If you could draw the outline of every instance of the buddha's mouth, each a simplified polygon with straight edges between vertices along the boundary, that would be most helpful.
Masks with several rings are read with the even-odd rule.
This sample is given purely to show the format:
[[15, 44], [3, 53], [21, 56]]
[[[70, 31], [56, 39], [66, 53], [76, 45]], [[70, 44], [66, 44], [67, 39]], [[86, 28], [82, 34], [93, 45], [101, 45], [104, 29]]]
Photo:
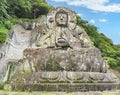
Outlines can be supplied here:
[[63, 38], [58, 38], [57, 41], [59, 43], [66, 43], [66, 40]]
[[56, 44], [58, 45], [56, 46], [64, 47], [69, 46], [68, 41], [67, 43], [66, 39], [62, 38], [58, 38]]

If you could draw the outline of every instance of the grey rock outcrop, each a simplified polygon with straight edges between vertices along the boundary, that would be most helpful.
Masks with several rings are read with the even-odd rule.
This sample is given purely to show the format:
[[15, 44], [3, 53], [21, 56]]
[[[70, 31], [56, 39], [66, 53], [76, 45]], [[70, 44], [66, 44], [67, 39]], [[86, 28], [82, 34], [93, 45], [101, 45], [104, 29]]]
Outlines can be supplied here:
[[1, 45], [0, 50], [0, 66], [1, 64], [0, 69], [0, 82], [4, 82], [7, 81], [7, 77], [4, 76], [6, 76], [9, 69], [9, 67], [7, 63], [12, 62], [10, 61], [15, 62], [19, 62], [17, 61], [23, 58], [23, 50], [29, 47], [30, 47], [30, 43], [31, 33], [33, 31], [27, 30], [25, 30], [22, 26], [18, 24], [19, 25], [15, 25], [13, 29], [9, 31], [9, 34], [5, 44], [3, 45]]

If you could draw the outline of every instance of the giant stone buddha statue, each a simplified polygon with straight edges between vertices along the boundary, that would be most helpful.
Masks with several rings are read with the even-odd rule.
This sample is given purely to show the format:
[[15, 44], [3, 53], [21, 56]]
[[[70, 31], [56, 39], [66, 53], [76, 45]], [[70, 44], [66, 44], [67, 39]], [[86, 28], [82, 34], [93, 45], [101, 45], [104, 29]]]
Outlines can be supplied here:
[[[43, 64], [43, 67], [36, 66], [41, 70], [46, 70], [46, 68], [48, 68], [52, 71], [53, 70], [49, 68], [51, 68], [52, 64], [46, 63], [49, 61], [55, 61], [56, 67], [55, 67], [58, 71], [62, 69], [63, 70], [74, 71], [101, 72], [106, 72], [107, 68], [106, 69], [106, 64], [102, 58], [99, 49], [96, 48], [92, 46], [92, 42], [90, 41], [89, 37], [85, 31], [77, 25], [76, 24], [76, 14], [72, 11], [66, 8], [61, 7], [53, 10], [46, 16], [36, 29], [34, 29], [32, 40], [34, 39], [34, 41], [32, 47], [35, 47], [34, 49], [37, 48], [37, 51], [42, 51], [47, 52], [41, 55], [39, 54], [37, 55], [41, 56], [39, 58], [43, 55], [44, 56], [48, 55], [50, 56], [48, 57], [53, 56], [53, 59], [47, 58], [46, 56], [45, 60], [48, 60], [44, 62], [42, 61], [45, 59], [41, 59], [43, 60], [41, 61], [37, 59], [36, 58], [37, 62], [38, 60], [37, 64]], [[29, 51], [33, 51], [33, 49], [31, 48], [29, 48], [25, 50], [24, 53], [25, 56], [29, 55]], [[56, 60], [56, 61], [54, 60], [55, 58]]]

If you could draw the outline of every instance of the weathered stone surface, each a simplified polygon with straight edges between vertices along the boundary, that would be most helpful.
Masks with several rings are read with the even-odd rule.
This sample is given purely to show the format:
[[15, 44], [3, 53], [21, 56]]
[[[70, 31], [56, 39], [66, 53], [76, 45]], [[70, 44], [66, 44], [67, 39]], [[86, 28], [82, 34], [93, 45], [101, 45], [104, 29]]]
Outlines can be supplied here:
[[32, 48], [28, 48], [24, 50], [24, 60], [26, 60], [26, 63], [24, 64], [31, 64], [29, 65], [34, 66], [34, 70], [37, 71], [64, 71], [62, 70], [69, 71], [76, 71], [93, 72], [101, 72], [106, 73], [107, 71], [106, 64], [102, 58], [101, 55], [100, 51], [96, 48], [88, 48], [90, 49], [82, 48], [78, 50], [80, 51], [71, 49], [65, 50], [61, 50], [47, 49], [37, 48], [39, 49]]
[[71, 92], [76, 91], [95, 91], [114, 90], [119, 89], [119, 83], [116, 83], [117, 79], [116, 77], [110, 76], [112, 75], [108, 73], [104, 73], [92, 72], [93, 73], [87, 72], [70, 72], [66, 71], [62, 72], [45, 72], [39, 71], [41, 72], [35, 72], [20, 74], [16, 76], [12, 77], [11, 81], [10, 81], [12, 86], [12, 90], [32, 91], [65, 91]]
[[22, 59], [23, 53], [22, 55], [23, 50], [30, 46], [31, 31], [27, 30], [26, 30], [20, 25], [16, 25], [13, 30], [10, 31], [10, 34], [7, 41], [8, 42], [7, 49], [6, 54], [7, 52], [6, 59], [7, 60], [13, 60], [14, 59], [15, 60]]
[[19, 83], [17, 84], [21, 83], [23, 84], [38, 83], [74, 83], [72, 84], [77, 83], [113, 83], [117, 81], [117, 77], [114, 77], [109, 74], [111, 73], [106, 73], [90, 72], [92, 73], [88, 72], [75, 72], [69, 71], [71, 72], [66, 71], [60, 72], [61, 71], [57, 72], [45, 72], [41, 71], [39, 72], [35, 72], [23, 74], [18, 74], [21, 76], [17, 77], [15, 75], [15, 79], [14, 76], [11, 80], [11, 83]]
[[0, 47], [0, 82], [4, 82], [4, 78], [6, 74], [7, 64], [5, 64], [5, 58], [6, 50], [5, 52], [6, 47], [7, 46], [3, 45], [1, 46]]
[[5, 77], [7, 74], [8, 68], [9, 70], [8, 66], [9, 67], [7, 63], [12, 62], [10, 61], [15, 62], [19, 62], [17, 61], [23, 58], [23, 50], [27, 48], [28, 47], [30, 47], [31, 35], [32, 31], [28, 30], [25, 30], [22, 26], [18, 24], [19, 25], [15, 25], [13, 29], [9, 31], [9, 34], [5, 44], [0, 47], [0, 82], [4, 80], [7, 80], [7, 76], [5, 79]]

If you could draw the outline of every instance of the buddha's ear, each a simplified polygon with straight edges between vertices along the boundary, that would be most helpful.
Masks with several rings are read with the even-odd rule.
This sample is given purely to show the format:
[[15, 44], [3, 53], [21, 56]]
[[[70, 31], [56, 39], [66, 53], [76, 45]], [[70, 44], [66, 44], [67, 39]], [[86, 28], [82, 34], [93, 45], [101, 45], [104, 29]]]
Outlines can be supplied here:
[[55, 23], [55, 18], [53, 16], [47, 15], [47, 20], [46, 18], [47, 21], [46, 22], [48, 29], [50, 29], [54, 27]]

